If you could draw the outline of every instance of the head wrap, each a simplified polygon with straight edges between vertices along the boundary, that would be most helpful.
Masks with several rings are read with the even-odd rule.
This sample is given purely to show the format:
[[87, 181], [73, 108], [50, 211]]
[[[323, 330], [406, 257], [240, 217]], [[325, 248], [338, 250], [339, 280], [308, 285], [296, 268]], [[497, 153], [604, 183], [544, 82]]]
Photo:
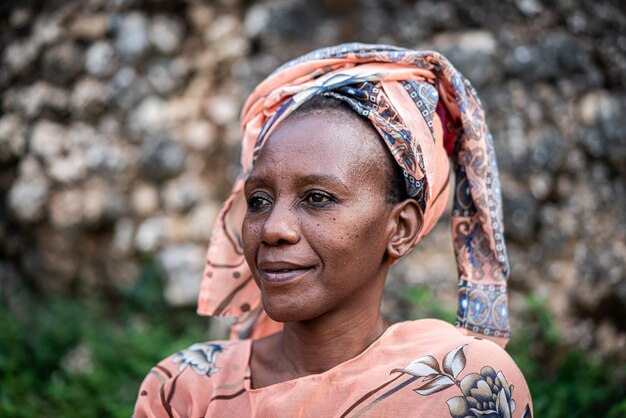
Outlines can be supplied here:
[[305, 101], [317, 95], [324, 95], [347, 103], [357, 114], [368, 119], [379, 133], [403, 172], [408, 194], [417, 201], [423, 213], [423, 227], [416, 243], [432, 229], [444, 210], [448, 193], [450, 155], [456, 180], [452, 216], [452, 235], [458, 270], [458, 303], [456, 324], [463, 332], [485, 336], [504, 346], [509, 336], [506, 284], [509, 270], [503, 234], [500, 188], [492, 137], [487, 128], [481, 104], [471, 84], [439, 52], [410, 50], [391, 46], [354, 43], [320, 49], [289, 62], [279, 68], [256, 87], [244, 105], [241, 120], [243, 138], [241, 161], [243, 171], [218, 216], [207, 255], [207, 263], [199, 298], [198, 313], [206, 315], [237, 316], [232, 336], [258, 338], [278, 330], [283, 325], [271, 321], [263, 310], [260, 294], [243, 255], [241, 228], [246, 209], [243, 185], [262, 146], [276, 127]]

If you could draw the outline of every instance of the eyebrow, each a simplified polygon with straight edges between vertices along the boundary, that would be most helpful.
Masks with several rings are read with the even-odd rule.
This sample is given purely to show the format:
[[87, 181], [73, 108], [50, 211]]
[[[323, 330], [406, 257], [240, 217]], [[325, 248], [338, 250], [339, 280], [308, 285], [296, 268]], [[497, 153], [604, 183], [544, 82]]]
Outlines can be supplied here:
[[[311, 174], [303, 176], [297, 178], [297, 185], [300, 186], [315, 183], [330, 183], [337, 184], [344, 188], [347, 192], [349, 190], [348, 186], [338, 177], [326, 174]], [[248, 185], [252, 185], [260, 183], [264, 183], [266, 180], [266, 176], [259, 176], [257, 175], [248, 177], [244, 184]]]

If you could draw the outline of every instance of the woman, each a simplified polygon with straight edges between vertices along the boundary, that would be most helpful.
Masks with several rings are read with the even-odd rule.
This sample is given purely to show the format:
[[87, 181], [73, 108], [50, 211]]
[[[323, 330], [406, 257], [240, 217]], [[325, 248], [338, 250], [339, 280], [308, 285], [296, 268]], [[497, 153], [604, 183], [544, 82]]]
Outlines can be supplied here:
[[[267, 417], [316, 416], [531, 417], [531, 398], [522, 374], [502, 348], [509, 336], [506, 291], [508, 267], [502, 232], [499, 184], [492, 143], [477, 96], [467, 81], [438, 53], [413, 51], [382, 45], [349, 44], [315, 51], [281, 67], [258, 86], [247, 101], [242, 114], [244, 172], [219, 215], [207, 257], [207, 266], [199, 303], [200, 314], [237, 316], [230, 340], [196, 344], [164, 360], [151, 371], [141, 386], [134, 416], [186, 416]], [[448, 192], [449, 154], [454, 162], [456, 189], [452, 221], [454, 246], [460, 275], [457, 328], [438, 320], [411, 321], [390, 325], [379, 315], [383, 286], [389, 267], [409, 252], [434, 225], [444, 209]]]

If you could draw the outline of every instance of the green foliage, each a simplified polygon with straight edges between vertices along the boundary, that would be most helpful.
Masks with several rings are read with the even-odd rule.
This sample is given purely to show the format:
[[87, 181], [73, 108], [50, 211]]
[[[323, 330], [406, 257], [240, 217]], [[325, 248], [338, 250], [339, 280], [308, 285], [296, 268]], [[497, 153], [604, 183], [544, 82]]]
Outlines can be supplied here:
[[130, 416], [140, 382], [154, 364], [171, 353], [200, 340], [206, 339], [207, 321], [196, 316], [194, 310], [175, 310], [168, 308], [163, 299], [162, 279], [154, 264], [147, 262], [136, 285], [123, 293], [121, 300], [105, 303], [101, 300], [71, 300], [55, 298], [44, 300], [25, 297], [19, 313], [8, 310], [6, 302], [0, 305], [0, 417], [61, 417]]
[[[575, 350], [562, 352], [555, 364], [543, 365], [526, 357], [523, 346], [517, 344], [509, 350], [524, 373], [533, 398], [535, 415], [539, 417], [555, 418], [562, 417], [576, 417], [605, 416], [624, 417], [626, 403], [622, 401], [626, 395], [623, 365], [621, 373], [609, 364], [590, 359], [588, 355]], [[620, 364], [615, 364], [618, 370]]]
[[556, 346], [559, 342], [561, 337], [559, 330], [554, 321], [551, 313], [544, 301], [535, 294], [532, 294], [527, 297], [526, 301], [527, 309], [534, 318], [537, 325], [541, 333], [540, 340], [545, 344], [549, 346]]
[[433, 296], [432, 288], [425, 285], [418, 286], [413, 286], [409, 287], [402, 292], [402, 296], [405, 300], [413, 305], [413, 312], [412, 317], [416, 319], [421, 318], [434, 318], [443, 320], [447, 322], [454, 323], [456, 316], [456, 312], [450, 307], [439, 299]]
[[534, 294], [527, 298], [527, 307], [530, 317], [524, 328], [515, 330], [514, 337], [506, 349], [515, 360], [526, 378], [533, 400], [535, 416], [548, 418], [607, 417], [617, 418], [626, 416], [626, 365], [616, 360], [605, 359], [601, 361], [577, 349], [566, 348], [560, 339], [560, 334], [544, 302]]
[[[156, 362], [179, 349], [207, 338], [207, 320], [197, 317], [191, 309], [179, 310], [168, 308], [164, 300], [161, 274], [154, 263], [146, 262], [137, 283], [112, 300], [104, 301], [101, 297], [88, 300], [44, 299], [26, 295], [20, 298], [19, 309], [10, 310], [7, 303], [0, 301], [0, 410], [0, 417], [93, 417], [100, 416], [127, 417], [131, 414], [141, 380]], [[508, 349], [525, 375], [533, 397], [535, 416], [545, 418], [572, 417], [594, 417], [621, 418], [626, 416], [626, 365], [618, 362], [601, 361], [579, 351], [564, 348], [556, 325], [541, 298], [531, 294], [527, 299], [525, 326], [516, 330]], [[404, 291], [404, 302], [411, 305], [414, 317], [433, 317], [453, 322], [455, 313], [432, 294], [432, 290], [426, 286], [416, 286]]]

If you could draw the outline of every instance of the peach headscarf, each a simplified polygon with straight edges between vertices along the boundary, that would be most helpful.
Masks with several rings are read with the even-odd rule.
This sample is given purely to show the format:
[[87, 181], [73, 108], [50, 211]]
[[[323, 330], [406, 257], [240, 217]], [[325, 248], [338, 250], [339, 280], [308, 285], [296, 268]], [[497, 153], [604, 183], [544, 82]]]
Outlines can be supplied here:
[[484, 335], [504, 346], [509, 336], [506, 284], [509, 271], [503, 234], [499, 178], [491, 136], [485, 122], [483, 109], [473, 87], [441, 54], [431, 51], [415, 51], [391, 46], [354, 43], [319, 49], [283, 65], [256, 87], [244, 105], [241, 121], [243, 139], [241, 161], [243, 172], [218, 216], [207, 255], [207, 262], [198, 305], [198, 314], [233, 316], [238, 318], [233, 330], [232, 338], [258, 338], [279, 330], [283, 325], [270, 320], [263, 310], [260, 294], [244, 257], [240, 233], [246, 206], [242, 187], [261, 148], [273, 130], [290, 114], [308, 99], [316, 95], [323, 95], [344, 101], [361, 116], [370, 120], [403, 170], [408, 194], [418, 202], [423, 212], [424, 224], [416, 243], [433, 228], [445, 208], [449, 183], [449, 155], [453, 162], [456, 181], [452, 217], [452, 234], [458, 269], [458, 291], [457, 326], [469, 333]]

